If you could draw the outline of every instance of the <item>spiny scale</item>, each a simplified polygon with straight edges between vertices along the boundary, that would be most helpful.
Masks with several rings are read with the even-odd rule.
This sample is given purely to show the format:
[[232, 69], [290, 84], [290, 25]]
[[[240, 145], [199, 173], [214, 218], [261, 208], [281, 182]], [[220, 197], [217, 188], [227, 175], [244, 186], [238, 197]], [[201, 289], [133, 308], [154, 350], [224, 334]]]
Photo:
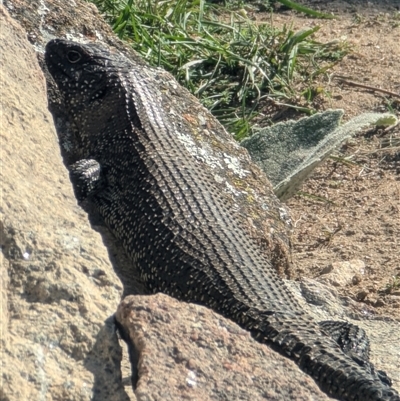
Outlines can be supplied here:
[[[152, 292], [164, 292], [180, 299], [205, 305], [233, 320], [250, 331], [258, 339], [291, 358], [306, 372], [310, 374], [329, 395], [345, 400], [375, 401], [380, 400], [400, 400], [395, 390], [391, 389], [369, 363], [367, 351], [352, 358], [344, 353], [339, 346], [326, 332], [336, 328], [333, 322], [317, 323], [301, 309], [294, 297], [262, 254], [259, 248], [245, 234], [233, 212], [226, 207], [211, 175], [198, 164], [178, 137], [176, 129], [161, 106], [161, 96], [156, 84], [142, 65], [138, 66], [123, 56], [96, 45], [85, 45], [57, 39], [48, 43], [46, 49], [46, 63], [58, 86], [70, 118], [79, 130], [76, 146], [81, 150], [81, 160], [71, 167], [71, 176], [77, 196], [81, 200], [87, 197], [97, 208], [114, 235], [120, 239], [147, 286]], [[368, 345], [363, 336], [354, 338], [355, 345], [366, 350]]]

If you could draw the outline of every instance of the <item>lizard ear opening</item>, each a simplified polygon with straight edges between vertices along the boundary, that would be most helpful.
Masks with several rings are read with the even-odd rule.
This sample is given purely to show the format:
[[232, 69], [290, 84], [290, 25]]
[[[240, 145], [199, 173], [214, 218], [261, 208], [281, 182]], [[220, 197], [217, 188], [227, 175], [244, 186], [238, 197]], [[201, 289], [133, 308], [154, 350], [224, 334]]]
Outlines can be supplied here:
[[82, 56], [78, 51], [74, 50], [69, 50], [67, 54], [67, 58], [69, 62], [73, 64], [78, 62], [81, 60]]

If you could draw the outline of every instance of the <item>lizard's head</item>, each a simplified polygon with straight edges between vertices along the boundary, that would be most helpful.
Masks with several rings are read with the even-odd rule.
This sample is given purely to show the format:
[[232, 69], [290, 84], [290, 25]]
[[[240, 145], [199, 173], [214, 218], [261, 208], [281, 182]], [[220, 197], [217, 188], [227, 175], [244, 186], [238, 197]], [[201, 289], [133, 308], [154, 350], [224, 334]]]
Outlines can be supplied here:
[[[46, 45], [45, 60], [49, 71], [53, 77], [58, 87], [67, 112], [79, 129], [87, 134], [93, 133], [94, 129], [99, 129], [117, 117], [122, 117], [119, 112], [123, 90], [119, 73], [124, 67], [123, 59], [112, 53], [104, 47], [94, 44], [81, 44], [61, 39], [53, 39]], [[95, 122], [96, 126], [92, 126]]]

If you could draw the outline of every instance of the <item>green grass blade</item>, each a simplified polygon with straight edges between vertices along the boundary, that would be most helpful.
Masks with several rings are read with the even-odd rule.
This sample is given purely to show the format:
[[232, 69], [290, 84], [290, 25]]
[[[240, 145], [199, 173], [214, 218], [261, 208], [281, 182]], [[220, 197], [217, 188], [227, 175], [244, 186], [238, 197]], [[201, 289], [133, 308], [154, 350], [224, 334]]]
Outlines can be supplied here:
[[337, 18], [332, 14], [328, 14], [319, 12], [309, 8], [301, 5], [295, 2], [288, 0], [276, 0], [280, 3], [296, 11], [304, 13], [308, 15], [320, 18], [328, 19], [332, 19]]
[[[266, 99], [274, 99], [275, 105], [281, 104], [311, 114], [313, 110], [297, 103], [297, 99], [312, 98], [311, 90], [313, 77], [324, 73], [346, 53], [342, 45], [323, 45], [312, 40], [312, 36], [320, 27], [316, 27], [296, 32], [291, 28], [278, 29], [267, 24], [258, 24], [247, 18], [244, 14], [205, 0], [124, 0], [117, 2], [109, 0], [92, 0], [103, 14], [107, 17], [120, 38], [127, 39], [134, 49], [152, 65], [161, 67], [172, 73], [181, 84], [185, 86], [238, 138], [248, 134], [251, 124]], [[293, 9], [296, 3], [287, 2]]]

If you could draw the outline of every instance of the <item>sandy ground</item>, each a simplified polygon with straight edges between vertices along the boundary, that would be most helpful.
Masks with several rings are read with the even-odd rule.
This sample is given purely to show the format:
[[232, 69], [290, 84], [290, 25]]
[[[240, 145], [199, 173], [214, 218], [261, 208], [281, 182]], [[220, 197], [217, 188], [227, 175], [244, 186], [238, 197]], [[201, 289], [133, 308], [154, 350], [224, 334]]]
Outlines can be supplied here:
[[[374, 313], [400, 318], [400, 126], [385, 130], [375, 130], [361, 133], [336, 152], [338, 158], [331, 158], [317, 170], [302, 188], [304, 195], [298, 195], [288, 201], [295, 226], [293, 241], [293, 278], [317, 277], [332, 264], [357, 260], [362, 262], [351, 283], [338, 288], [341, 293], [370, 306]], [[320, 20], [302, 17], [290, 11], [282, 11], [273, 15], [275, 25], [291, 24], [298, 29], [318, 25], [322, 28], [316, 33], [315, 38], [320, 41], [345, 40], [350, 44], [352, 52], [329, 72], [319, 83], [325, 90], [314, 102], [317, 109], [341, 108], [345, 110], [345, 120], [368, 111], [393, 111], [399, 116], [400, 110], [400, 1], [302, 1], [301, 2], [327, 12], [334, 12], [339, 18], [332, 20]], [[387, 91], [394, 94], [355, 86], [348, 81]]]

